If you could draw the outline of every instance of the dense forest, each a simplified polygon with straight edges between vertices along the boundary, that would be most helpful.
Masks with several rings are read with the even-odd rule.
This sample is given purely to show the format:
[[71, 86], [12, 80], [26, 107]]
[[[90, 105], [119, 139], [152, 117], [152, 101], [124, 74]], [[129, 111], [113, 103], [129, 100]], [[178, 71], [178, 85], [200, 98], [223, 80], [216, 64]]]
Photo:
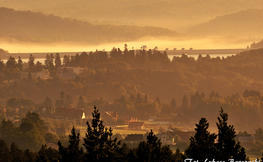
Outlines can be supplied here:
[[[262, 58], [263, 49], [259, 49], [243, 52], [234, 56], [223, 58], [212, 58], [208, 55], [204, 57], [201, 54], [197, 60], [184, 54], [180, 57], [174, 57], [171, 61], [165, 52], [158, 51], [157, 48], [152, 50], [129, 50], [125, 48], [124, 52], [119, 49], [113, 48], [111, 52], [99, 51], [77, 54], [71, 57], [65, 55], [62, 60], [59, 54], [47, 54], [46, 59], [44, 64], [39, 62], [35, 63], [33, 54], [29, 57], [28, 68], [23, 69], [23, 65], [22, 60], [10, 57], [6, 63], [1, 62], [0, 67], [0, 72], [1, 83], [0, 92], [2, 113], [2, 117], [7, 116], [12, 117], [17, 114], [25, 115], [28, 110], [35, 110], [41, 113], [41, 106], [47, 97], [52, 101], [54, 110], [55, 109], [57, 101], [67, 97], [66, 105], [59, 106], [76, 107], [80, 101], [88, 114], [91, 111], [94, 104], [100, 106], [102, 110], [113, 110], [119, 112], [121, 119], [127, 116], [147, 120], [151, 116], [157, 116], [158, 118], [177, 122], [193, 123], [204, 116], [214, 123], [216, 113], [218, 108], [222, 106], [233, 116], [232, 121], [239, 130], [245, 124], [248, 131], [252, 131], [261, 125], [262, 117], [262, 103], [263, 99], [262, 94]], [[78, 67], [83, 68], [82, 74], [76, 75], [71, 79], [62, 79], [58, 71], [59, 67], [64, 67], [63, 73], [68, 73], [65, 67]], [[49, 72], [50, 78], [48, 79], [35, 78], [30, 75], [36, 72], [45, 70]], [[18, 105], [12, 106], [8, 104], [10, 99], [14, 99]], [[21, 79], [22, 70], [23, 74], [29, 72], [25, 78]], [[19, 100], [31, 100], [28, 104]], [[18, 112], [14, 111], [16, 107], [21, 107]], [[66, 96], [61, 98], [61, 93]], [[3, 112], [4, 108], [8, 112]]]
[[[228, 122], [234, 125], [237, 131], [245, 131], [237, 134], [230, 124], [228, 128], [233, 132], [229, 140], [233, 143], [235, 135], [242, 135], [255, 132], [256, 142], [246, 147], [247, 151], [259, 155], [263, 146], [262, 115], [263, 111], [262, 76], [263, 49], [255, 49], [247, 51], [225, 58], [212, 58], [208, 55], [204, 57], [200, 54], [197, 60], [185, 54], [170, 60], [166, 51], [159, 51], [157, 47], [153, 49], [129, 50], [126, 44], [124, 50], [114, 48], [108, 53], [104, 51], [84, 52], [71, 57], [67, 55], [60, 57], [59, 53], [53, 54], [47, 54], [44, 63], [35, 60], [34, 56], [30, 55], [27, 63], [23, 63], [20, 57], [16, 59], [10, 56], [6, 63], [0, 61], [0, 99], [1, 140], [1, 144], [6, 151], [19, 150], [21, 158], [44, 158], [48, 153], [54, 159], [66, 158], [71, 145], [66, 136], [59, 136], [54, 133], [57, 129], [63, 127], [69, 130], [76, 125], [80, 125], [80, 120], [60, 120], [53, 118], [57, 107], [73, 107], [82, 109], [87, 114], [98, 112], [93, 109], [94, 105], [98, 106], [101, 112], [110, 111], [118, 112], [119, 116], [117, 121], [109, 124], [114, 126], [124, 124], [126, 118], [137, 118], [145, 121], [152, 117], [157, 121], [169, 121], [178, 126], [191, 127], [200, 120], [195, 131], [207, 131], [207, 121], [214, 124], [209, 125], [212, 130], [221, 129], [220, 122], [226, 123], [228, 119], [221, 108], [221, 120], [216, 119], [221, 106], [231, 117]], [[107, 129], [105, 137], [111, 140], [105, 143], [113, 145], [103, 147], [110, 147], [114, 150], [127, 150], [121, 155], [115, 151], [111, 158], [128, 158], [148, 158], [154, 155], [145, 156], [140, 153], [141, 149], [151, 148], [151, 142], [146, 141], [130, 148], [124, 145], [119, 145], [113, 140], [111, 131]], [[179, 149], [174, 155], [169, 148], [158, 143], [159, 156], [172, 159], [198, 156], [194, 153], [197, 147], [204, 147], [196, 141], [200, 140], [198, 134], [190, 139], [190, 143], [178, 141], [176, 146], [182, 150], [188, 149], [183, 155]], [[246, 158], [245, 150], [238, 142], [233, 145], [236, 152], [235, 157]], [[63, 78], [61, 74], [71, 74], [69, 68], [79, 68], [83, 71], [71, 78]], [[60, 150], [54, 150], [44, 145], [48, 142], [55, 143], [59, 141]], [[90, 147], [84, 144], [84, 150], [79, 147], [79, 154], [84, 158], [91, 155], [84, 151]], [[32, 75], [45, 70], [50, 75], [45, 79]], [[219, 149], [220, 145], [209, 142], [207, 149]], [[147, 137], [158, 141], [153, 132], [148, 132]], [[208, 135], [214, 140], [217, 131], [213, 131]], [[73, 129], [70, 139], [78, 137]], [[226, 151], [224, 155], [217, 154], [219, 159], [225, 155], [230, 156]], [[88, 121], [98, 116], [87, 116]], [[110, 152], [105, 152], [100, 158], [104, 158]], [[170, 125], [171, 130], [179, 130]], [[84, 139], [84, 143], [93, 141]], [[87, 136], [84, 138], [93, 138], [93, 136]], [[199, 130], [200, 126], [206, 128]]]
[[37, 12], [39, 13], [28, 11], [16, 11], [12, 9], [5, 8], [1, 7], [0, 10], [0, 20], [1, 24], [0, 39], [9, 41], [16, 40], [24, 42], [35, 42], [39, 43], [48, 42], [87, 42], [91, 44], [105, 43], [121, 41], [133, 41], [146, 36], [151, 37], [169, 36], [170, 37], [179, 36], [178, 33], [170, 30], [158, 27], [153, 27], [147, 26], [143, 27], [135, 26], [121, 25], [123, 26], [111, 25], [94, 25], [90, 23], [74, 19], [64, 18], [52, 15], [47, 15]]

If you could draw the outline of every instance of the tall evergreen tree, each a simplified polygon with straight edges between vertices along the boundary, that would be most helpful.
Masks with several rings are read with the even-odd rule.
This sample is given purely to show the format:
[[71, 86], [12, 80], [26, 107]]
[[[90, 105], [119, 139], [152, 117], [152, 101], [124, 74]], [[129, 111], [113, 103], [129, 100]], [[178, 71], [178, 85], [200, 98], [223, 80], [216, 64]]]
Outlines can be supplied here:
[[30, 53], [29, 62], [28, 60], [29, 67], [29, 71], [31, 71], [31, 72], [35, 70], [35, 62], [34, 64], [35, 59], [33, 55], [31, 54]]
[[184, 158], [182, 153], [181, 153], [179, 148], [177, 148], [175, 154], [174, 153], [174, 158], [175, 162], [183, 162], [183, 158]]
[[21, 72], [23, 69], [23, 62], [20, 56], [19, 57], [17, 62], [17, 66]]
[[137, 161], [148, 162], [154, 162], [167, 161], [171, 161], [172, 159], [172, 152], [169, 146], [165, 145], [166, 146], [162, 146], [161, 140], [154, 134], [152, 130], [151, 131], [147, 137], [147, 142], [145, 141], [140, 142], [138, 147], [136, 149], [135, 154], [136, 152]]
[[10, 56], [10, 57], [6, 63], [6, 68], [16, 68], [16, 61], [14, 57]]
[[92, 120], [91, 125], [87, 120], [87, 132], [84, 139], [84, 144], [83, 144], [86, 149], [85, 158], [85, 160], [90, 161], [98, 162], [99, 161], [113, 161], [114, 158], [118, 152], [120, 142], [117, 142], [117, 138], [116, 138], [112, 140], [111, 138], [112, 134], [112, 130], [110, 127], [109, 131], [103, 124], [103, 122], [100, 117], [100, 114], [96, 107], [94, 107], [94, 111], [92, 114]]
[[65, 99], [65, 107], [72, 107], [72, 99], [70, 95], [67, 95]]
[[76, 108], [86, 108], [86, 100], [81, 96], [80, 95]]
[[175, 99], [173, 98], [170, 104], [170, 105], [174, 110], [177, 106]]
[[55, 58], [55, 67], [57, 68], [61, 66], [61, 59], [59, 53], [56, 53]]
[[15, 143], [12, 143], [11, 145], [10, 152], [11, 150], [12, 160], [14, 162], [21, 162], [23, 158], [23, 151], [20, 149], [18, 147]]
[[187, 148], [185, 152], [187, 157], [196, 160], [205, 161], [206, 159], [211, 160], [214, 158], [215, 158], [215, 147], [214, 143], [216, 138], [216, 135], [209, 132], [208, 131], [209, 124], [205, 118], [201, 118], [198, 124], [196, 124], [195, 132], [196, 130], [195, 136], [190, 138], [190, 144], [188, 148]]
[[189, 103], [186, 95], [184, 95], [182, 101], [182, 103], [181, 108], [184, 109], [188, 109], [189, 107]]
[[235, 139], [236, 133], [233, 125], [228, 125], [227, 121], [228, 119], [228, 115], [226, 112], [225, 114], [223, 110], [222, 107], [220, 111], [220, 115], [218, 118], [218, 123], [216, 123], [218, 128], [218, 142], [216, 145], [216, 149], [217, 155], [216, 159], [219, 160], [223, 160], [227, 161], [229, 159], [241, 160], [245, 160], [246, 159], [246, 155], [245, 150], [240, 144], [240, 142], [237, 142]]
[[58, 162], [59, 160], [59, 154], [58, 150], [54, 149], [51, 149], [53, 148], [46, 146], [48, 145], [42, 145], [41, 149], [38, 152], [38, 154], [36, 158], [36, 162]]
[[61, 156], [61, 157], [60, 161], [67, 162], [79, 162], [83, 161], [83, 156], [84, 154], [83, 149], [80, 145], [80, 133], [76, 134], [74, 126], [73, 127], [71, 131], [71, 134], [69, 136], [69, 145], [66, 147], [62, 146], [62, 144], [59, 140], [58, 144], [59, 148], [59, 152]]
[[5, 141], [1, 139], [0, 140], [0, 161], [3, 162], [11, 162], [12, 160], [12, 156], [8, 147]]

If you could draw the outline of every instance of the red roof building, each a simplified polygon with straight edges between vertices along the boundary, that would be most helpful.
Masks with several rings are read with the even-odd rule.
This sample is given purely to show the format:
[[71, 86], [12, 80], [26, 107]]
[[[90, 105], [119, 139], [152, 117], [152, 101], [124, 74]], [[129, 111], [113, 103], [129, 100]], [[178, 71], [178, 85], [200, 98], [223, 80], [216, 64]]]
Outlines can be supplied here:
[[145, 129], [145, 125], [144, 122], [129, 122], [128, 127], [130, 129], [136, 129], [141, 130]]

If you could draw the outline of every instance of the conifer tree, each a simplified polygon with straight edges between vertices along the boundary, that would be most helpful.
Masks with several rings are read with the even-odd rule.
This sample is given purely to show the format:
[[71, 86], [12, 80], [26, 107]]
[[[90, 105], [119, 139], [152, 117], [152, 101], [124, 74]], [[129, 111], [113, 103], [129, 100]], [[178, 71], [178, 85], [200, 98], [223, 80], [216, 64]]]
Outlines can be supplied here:
[[228, 115], [226, 112], [225, 114], [223, 110], [222, 107], [220, 111], [220, 115], [218, 118], [218, 123], [216, 123], [218, 128], [218, 143], [216, 144], [217, 160], [226, 160], [231, 159], [240, 160], [244, 160], [246, 159], [246, 155], [245, 150], [240, 144], [240, 142], [237, 142], [235, 139], [236, 133], [233, 125], [228, 125], [227, 121], [228, 119]]
[[190, 138], [190, 144], [188, 148], [187, 148], [185, 152], [187, 157], [196, 160], [205, 161], [206, 159], [211, 160], [214, 158], [215, 158], [215, 148], [214, 144], [216, 137], [216, 135], [209, 132], [208, 131], [209, 124], [205, 118], [201, 118], [198, 124], [196, 124], [196, 129], [195, 127], [196, 132], [195, 136]]
[[83, 156], [84, 154], [83, 149], [80, 145], [80, 133], [76, 134], [74, 126], [73, 127], [71, 131], [71, 134], [69, 136], [69, 143], [68, 147], [64, 147], [60, 141], [58, 143], [59, 148], [59, 152], [61, 156], [61, 159], [59, 160], [66, 162], [72, 162], [70, 161], [78, 162], [83, 161]]
[[183, 154], [181, 153], [179, 148], [177, 148], [174, 156], [175, 162], [183, 162]]
[[166, 146], [162, 146], [161, 140], [154, 134], [152, 130], [151, 131], [147, 137], [147, 142], [145, 141], [140, 142], [139, 145], [136, 150], [137, 161], [150, 162], [171, 161], [172, 159], [172, 152], [169, 146], [165, 145]]
[[11, 146], [10, 150], [12, 157], [12, 161], [14, 162], [18, 162], [22, 161], [23, 155], [23, 151], [20, 149], [18, 147], [15, 143], [12, 143]]
[[117, 138], [113, 139], [114, 140], [111, 139], [112, 133], [112, 129], [110, 129], [104, 127], [103, 122], [100, 117], [100, 114], [96, 107], [94, 107], [94, 111], [92, 114], [92, 118], [91, 125], [87, 120], [87, 132], [84, 139], [84, 144], [83, 144], [86, 149], [85, 155], [84, 159], [88, 161], [95, 161], [93, 162], [102, 161], [112, 161], [114, 158], [118, 153], [120, 142], [117, 142]]
[[187, 98], [186, 95], [184, 95], [182, 101], [182, 103], [181, 108], [184, 109], [188, 109], [189, 107], [189, 103]]
[[21, 72], [23, 69], [23, 62], [20, 56], [19, 57], [17, 62], [17, 66]]
[[170, 104], [170, 105], [173, 109], [177, 107], [177, 105], [175, 99], [173, 98]]
[[0, 140], [0, 161], [3, 162], [10, 162], [12, 161], [12, 157], [9, 149], [5, 141], [1, 139]]

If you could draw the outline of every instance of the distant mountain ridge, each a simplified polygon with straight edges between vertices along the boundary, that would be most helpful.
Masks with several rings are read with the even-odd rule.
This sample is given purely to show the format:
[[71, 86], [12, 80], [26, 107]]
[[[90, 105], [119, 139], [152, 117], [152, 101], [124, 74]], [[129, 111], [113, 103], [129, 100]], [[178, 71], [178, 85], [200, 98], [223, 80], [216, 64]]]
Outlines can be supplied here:
[[93, 25], [90, 23], [68, 18], [62, 18], [57, 16], [51, 15], [46, 15], [42, 13], [38, 13], [29, 11], [16, 11], [13, 9], [5, 8], [1, 7], [0, 10], [0, 39], [13, 39], [21, 41], [34, 42], [53, 42], [70, 41], [79, 42], [100, 43], [111, 42], [126, 41], [130, 41], [149, 36], [149, 37], [170, 36], [178, 36], [178, 33], [167, 29], [156, 27], [144, 27], [132, 26], [102, 25]]
[[263, 5], [262, 0], [211, 0], [202, 0], [198, 1], [194, 0], [153, 0], [149, 1], [143, 0], [47, 0], [43, 1], [39, 0], [0, 0], [0, 6], [12, 8], [19, 10], [28, 10], [61, 16], [62, 17], [66, 17], [83, 20], [100, 20], [98, 21], [108, 20], [113, 21], [118, 20], [126, 22], [132, 22], [138, 24], [163, 27], [165, 28], [176, 29], [177, 26], [191, 27], [202, 22], [207, 21], [219, 15], [223, 15], [252, 8], [259, 8], [263, 9]]
[[206, 36], [209, 35], [225, 35], [229, 36], [238, 35], [256, 35], [260, 36], [261, 34], [263, 37], [263, 9], [250, 9], [230, 14], [228, 14], [223, 16], [219, 16], [209, 21], [198, 25], [190, 29], [189, 32], [191, 34]]

